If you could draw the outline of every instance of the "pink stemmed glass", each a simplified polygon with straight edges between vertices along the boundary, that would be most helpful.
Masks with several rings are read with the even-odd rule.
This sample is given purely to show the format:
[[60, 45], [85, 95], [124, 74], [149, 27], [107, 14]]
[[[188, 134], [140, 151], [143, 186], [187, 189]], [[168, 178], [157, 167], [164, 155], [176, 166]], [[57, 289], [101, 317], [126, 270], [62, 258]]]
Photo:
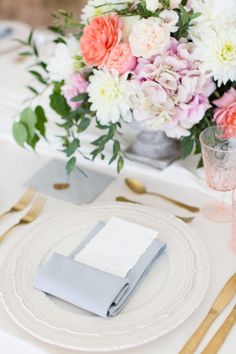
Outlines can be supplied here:
[[[236, 186], [236, 127], [230, 126], [223, 126], [221, 127], [215, 126], [205, 129], [200, 135], [200, 139], [206, 179], [208, 186], [213, 189], [221, 192], [232, 191]], [[231, 206], [223, 201], [224, 199], [220, 202], [210, 202], [203, 207], [202, 211], [205, 216], [211, 220], [221, 223], [232, 221], [232, 215]], [[223, 198], [224, 194], [222, 194]]]

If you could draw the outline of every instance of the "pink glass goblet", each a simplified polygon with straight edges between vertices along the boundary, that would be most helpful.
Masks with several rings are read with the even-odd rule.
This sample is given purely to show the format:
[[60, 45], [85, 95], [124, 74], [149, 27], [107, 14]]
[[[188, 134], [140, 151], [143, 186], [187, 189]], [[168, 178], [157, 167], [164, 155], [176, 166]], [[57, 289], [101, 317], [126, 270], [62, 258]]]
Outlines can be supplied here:
[[[200, 139], [206, 180], [209, 187], [220, 192], [232, 191], [236, 186], [236, 127], [230, 126], [223, 126], [221, 127], [215, 126], [205, 129], [200, 135]], [[229, 204], [225, 203], [224, 199], [220, 202], [211, 202], [205, 205], [202, 210], [203, 214], [210, 220], [221, 223], [230, 222], [232, 218], [231, 207]], [[224, 197], [223, 192], [222, 196]]]

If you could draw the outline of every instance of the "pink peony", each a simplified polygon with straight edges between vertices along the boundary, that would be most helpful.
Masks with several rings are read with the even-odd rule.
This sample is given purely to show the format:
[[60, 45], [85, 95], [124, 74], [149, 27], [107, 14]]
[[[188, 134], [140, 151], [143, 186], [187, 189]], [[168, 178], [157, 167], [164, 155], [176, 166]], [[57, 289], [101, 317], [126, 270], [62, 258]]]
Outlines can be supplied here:
[[74, 102], [73, 103], [72, 98], [82, 93], [84, 93], [87, 91], [88, 83], [80, 73], [75, 73], [71, 76], [70, 83], [63, 86], [62, 88], [62, 92], [64, 95], [69, 106], [74, 110], [80, 107], [81, 103], [82, 102]]
[[217, 125], [231, 125], [236, 126], [236, 89], [232, 88], [228, 91], [220, 98], [212, 102], [219, 108], [215, 108], [214, 117], [214, 121], [215, 121]]
[[89, 66], [96, 66], [100, 67], [103, 66], [112, 50], [119, 42], [122, 36], [122, 32], [121, 29], [122, 25], [121, 21], [118, 16], [112, 14], [104, 16], [99, 16], [92, 19], [91, 23], [84, 28], [83, 34], [80, 40], [80, 47], [83, 58], [85, 63]]
[[105, 65], [108, 69], [114, 69], [118, 71], [121, 75], [125, 73], [134, 69], [136, 65], [137, 59], [132, 55], [130, 47], [128, 42], [123, 42], [125, 43], [120, 43], [115, 46], [110, 53]]

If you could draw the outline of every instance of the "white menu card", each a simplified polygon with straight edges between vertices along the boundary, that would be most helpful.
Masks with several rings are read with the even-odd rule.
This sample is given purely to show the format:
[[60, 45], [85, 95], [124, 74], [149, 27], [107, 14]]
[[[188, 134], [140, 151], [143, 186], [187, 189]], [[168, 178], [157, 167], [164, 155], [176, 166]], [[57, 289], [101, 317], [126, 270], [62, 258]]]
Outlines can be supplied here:
[[133, 268], [143, 254], [157, 237], [158, 231], [153, 230], [119, 218], [112, 217], [102, 229], [97, 234], [74, 258], [76, 261], [115, 275], [122, 277], [126, 277], [127, 273]]

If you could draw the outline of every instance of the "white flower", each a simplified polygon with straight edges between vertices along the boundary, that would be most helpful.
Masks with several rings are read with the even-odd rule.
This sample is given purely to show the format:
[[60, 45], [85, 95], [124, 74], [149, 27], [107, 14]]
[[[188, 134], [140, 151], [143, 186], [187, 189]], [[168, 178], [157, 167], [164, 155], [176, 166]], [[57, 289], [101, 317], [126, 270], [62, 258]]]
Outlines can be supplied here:
[[113, 70], [101, 69], [103, 70], [94, 70], [92, 75], [90, 77], [90, 83], [87, 90], [89, 94], [89, 100], [92, 104], [91, 106], [91, 110], [96, 112], [97, 118], [101, 124], [105, 125], [111, 122], [114, 123], [118, 122], [122, 118], [128, 122], [132, 122], [132, 114], [130, 110], [129, 97], [129, 82], [127, 79], [126, 75], [120, 76], [117, 71]]
[[146, 0], [146, 6], [147, 10], [154, 12], [158, 9], [163, 7], [162, 6], [162, 5], [159, 0]]
[[206, 34], [208, 30], [227, 29], [233, 26], [236, 26], [236, 4], [235, 0], [229, 0], [225, 1], [221, 0], [192, 0], [191, 4], [196, 13], [197, 12], [201, 14], [201, 15], [192, 21], [192, 25], [190, 29], [190, 33], [191, 37], [197, 39], [201, 38]]
[[177, 22], [178, 24], [179, 18], [179, 17], [176, 11], [170, 10], [164, 10], [160, 13], [159, 17], [163, 20], [163, 25], [165, 25], [170, 32], [176, 32], [178, 29]]
[[192, 0], [192, 5], [195, 10], [196, 11], [201, 13], [201, 15], [193, 21], [190, 32], [190, 36], [197, 48], [196, 53], [202, 62], [201, 68], [203, 72], [207, 73], [212, 76], [218, 81], [218, 85], [225, 83], [229, 80], [233, 81], [236, 80], [236, 0], [230, 0], [225, 1], [219, 0]]
[[47, 67], [48, 73], [49, 71], [49, 76], [50, 80], [55, 81], [60, 81], [64, 80], [66, 81], [71, 75], [74, 71], [74, 65], [75, 61], [73, 57], [79, 54], [79, 47], [78, 43], [74, 37], [70, 37], [67, 41], [67, 44], [62, 43], [58, 43], [55, 49], [54, 55], [49, 61]]
[[151, 17], [147, 19], [142, 19], [136, 22], [133, 26], [132, 30], [130, 34], [129, 39], [130, 44], [133, 55], [139, 57], [149, 58], [154, 55], [162, 54], [166, 48], [169, 42], [170, 38], [170, 33], [166, 26], [161, 26], [162, 20], [160, 19]]
[[127, 3], [126, 0], [89, 0], [86, 6], [82, 9], [81, 22], [81, 23], [86, 24], [90, 22], [93, 17], [100, 16], [106, 13], [111, 12], [116, 9], [116, 10], [120, 10], [124, 9]]
[[232, 27], [227, 30], [222, 29], [217, 31], [215, 30], [209, 30], [206, 34], [202, 39], [196, 41], [197, 48], [196, 53], [202, 63], [200, 67], [203, 72], [213, 77], [217, 81], [219, 86], [223, 83], [226, 84], [228, 80], [232, 81], [236, 80], [236, 28]]

